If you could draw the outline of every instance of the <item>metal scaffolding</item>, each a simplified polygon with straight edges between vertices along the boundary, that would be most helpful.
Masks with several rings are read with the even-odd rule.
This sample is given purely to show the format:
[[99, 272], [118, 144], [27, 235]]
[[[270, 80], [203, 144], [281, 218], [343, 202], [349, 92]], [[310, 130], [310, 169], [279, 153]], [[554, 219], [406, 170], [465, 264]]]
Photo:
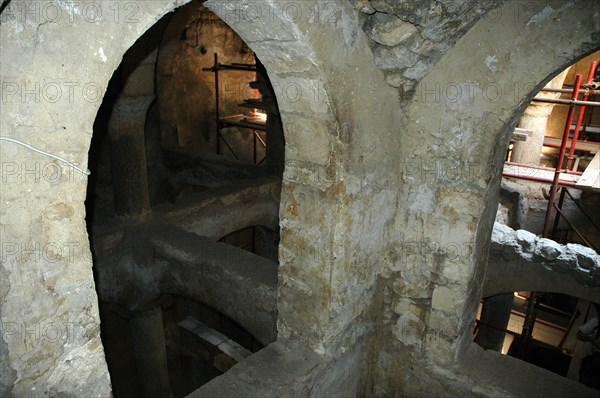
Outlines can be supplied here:
[[265, 160], [265, 156], [259, 161], [257, 157], [258, 143], [266, 149], [266, 141], [259, 132], [266, 132], [266, 117], [258, 116], [257, 109], [264, 110], [263, 103], [259, 98], [249, 99], [245, 99], [239, 106], [256, 110], [253, 115], [241, 114], [230, 115], [221, 117], [221, 100], [219, 90], [219, 71], [244, 71], [257, 72], [256, 65], [252, 64], [233, 63], [231, 64], [220, 64], [218, 58], [218, 54], [214, 52], [214, 63], [212, 67], [201, 69], [205, 71], [213, 72], [215, 77], [215, 95], [216, 149], [217, 154], [221, 154], [221, 142], [226, 146], [235, 158], [239, 160], [238, 156], [221, 132], [222, 129], [233, 127], [237, 127], [248, 130], [253, 134], [253, 164], [262, 164]]
[[[591, 133], [600, 132], [588, 127], [584, 120], [586, 108], [594, 108], [600, 106], [600, 102], [590, 101], [590, 96], [599, 94], [598, 83], [593, 81], [597, 65], [595, 60], [590, 67], [586, 82], [582, 85], [582, 75], [577, 75], [574, 87], [558, 89], [545, 89], [541, 91], [571, 94], [571, 99], [558, 99], [534, 97], [533, 102], [549, 103], [569, 106], [567, 117], [561, 139], [545, 136], [543, 145], [559, 149], [558, 161], [556, 167], [552, 169], [547, 167], [535, 166], [506, 162], [504, 168], [503, 176], [541, 182], [551, 183], [542, 236], [555, 238], [561, 217], [584, 243], [595, 250], [597, 250], [583, 235], [566, 216], [563, 210], [566, 194], [570, 197], [587, 218], [591, 219], [568, 191], [568, 187], [588, 191], [600, 192], [600, 142], [580, 140], [586, 130]], [[594, 157], [583, 173], [577, 171], [579, 163], [575, 156], [575, 150], [595, 153]], [[575, 124], [573, 121], [576, 107], [580, 108]], [[558, 203], [555, 202], [559, 193]], [[592, 222], [593, 227], [599, 227]], [[568, 160], [565, 164], [565, 155]]]

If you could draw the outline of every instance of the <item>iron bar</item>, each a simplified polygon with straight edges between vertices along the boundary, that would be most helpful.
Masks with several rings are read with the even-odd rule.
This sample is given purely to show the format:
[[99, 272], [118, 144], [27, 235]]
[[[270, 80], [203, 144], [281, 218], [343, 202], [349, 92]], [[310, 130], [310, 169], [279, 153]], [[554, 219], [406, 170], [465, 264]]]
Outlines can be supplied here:
[[[580, 87], [580, 89], [600, 89], [600, 82], [593, 82], [590, 84], [582, 84]], [[563, 85], [563, 88], [570, 89], [574, 89], [574, 86], [568, 85]]]
[[[591, 141], [580, 140], [578, 141], [579, 147], [576, 147], [576, 150], [588, 152], [593, 153], [600, 151], [600, 143]], [[553, 137], [545, 136], [544, 141], [545, 139], [543, 146], [553, 148], [560, 148], [561, 140], [557, 138]], [[569, 140], [567, 145], [570, 149], [571, 141]], [[552, 142], [556, 140], [560, 144], [555, 144]]]
[[535, 325], [536, 319], [536, 306], [537, 296], [540, 294], [536, 292], [531, 292], [528, 299], [527, 312], [526, 312], [521, 335], [521, 351], [519, 356], [521, 359], [524, 358], [528, 345], [533, 333], [533, 329]]
[[257, 141], [256, 137], [257, 135], [253, 129], [253, 164], [256, 164], [257, 162]]
[[[567, 164], [567, 169], [571, 169], [572, 162], [575, 150], [576, 145], [578, 140], [579, 132], [583, 119], [586, 107], [583, 104], [580, 108], [577, 120], [573, 134], [572, 144], [569, 152]], [[593, 80], [594, 74], [596, 69], [597, 63], [595, 60], [591, 64], [587, 79], [587, 84], [590, 84]], [[586, 93], [582, 98], [582, 102], [588, 102], [589, 94]]]
[[596, 249], [579, 231], [568, 219], [561, 209], [559, 209], [555, 203], [553, 205], [556, 210], [563, 218], [575, 233], [583, 240], [586, 245], [596, 251]]
[[227, 147], [231, 152], [237, 161], [239, 158], [235, 152], [224, 137], [219, 133], [218, 139], [220, 138]]
[[568, 190], [566, 192], [569, 196], [573, 202], [580, 210], [592, 225], [600, 232], [600, 227], [597, 225], [596, 225], [594, 221], [587, 213], [583, 208], [570, 193]]
[[[554, 313], [554, 314], [564, 318], [568, 318], [570, 319], [572, 315], [573, 314], [559, 309], [550, 305], [543, 303], [538, 303], [537, 306], [548, 312]], [[563, 329], [565, 327], [559, 326]]]
[[519, 333], [506, 328], [504, 329], [500, 327], [493, 325], [479, 319], [478, 321], [476, 318], [476, 323], [479, 325], [487, 326], [488, 327], [495, 330], [504, 332], [515, 336], [519, 336], [520, 335]]
[[[565, 126], [565, 130], [563, 133], [562, 141], [557, 166], [555, 170], [554, 178], [552, 183], [549, 200], [546, 212], [542, 237], [547, 237], [549, 230], [549, 222], [551, 215], [559, 179], [567, 144], [570, 127], [572, 123], [575, 108], [574, 104], [570, 106]], [[581, 75], [577, 74], [576, 79], [575, 88], [572, 94], [572, 98], [577, 98], [581, 81]]]
[[[506, 165], [513, 166], [522, 166], [526, 168], [539, 170], [552, 171], [553, 169], [548, 167], [537, 165], [532, 165], [524, 163], [512, 162], [505, 162]], [[566, 174], [581, 175], [584, 173], [582, 172], [576, 172], [565, 170], [567, 171], [561, 171]]]
[[266, 144], [265, 142], [260, 136], [257, 132], [257, 131], [254, 130], [254, 133], [258, 139], [261, 143], [262, 146], [266, 148]]
[[[573, 91], [573, 89], [563, 88], [544, 88], [540, 90], [544, 92], [560, 93], [571, 94]], [[600, 90], [594, 89], [585, 88], [586, 84], [581, 86], [580, 94], [583, 94], [596, 95], [600, 94]]]
[[576, 310], [573, 314], [570, 320], [566, 330], [561, 339], [557, 348], [562, 351], [562, 348], [575, 323], [575, 322], [579, 317], [582, 313], [578, 310]]
[[[535, 322], [551, 328], [563, 331], [567, 330], [566, 329], [565, 327], [542, 319], [536, 318]], [[526, 314], [521, 312], [517, 310], [511, 310], [511, 314], [523, 318], [527, 317], [526, 316]], [[539, 308], [539, 303], [537, 305]]]
[[218, 70], [219, 72], [218, 54], [214, 52], [214, 66], [215, 84], [215, 88], [216, 110], [215, 108], [216, 116], [216, 128], [217, 130], [216, 149], [218, 156], [220, 153], [220, 142], [221, 134], [220, 129], [221, 131], [220, 118], [220, 106], [219, 85], [219, 81], [218, 76], [219, 78]]
[[[556, 233], [558, 229], [560, 218], [560, 214], [557, 212], [555, 215], [553, 227], [551, 236], [556, 238]], [[558, 204], [558, 209], [562, 209], [564, 203], [566, 187], [562, 187]], [[562, 243], [564, 242], [559, 242]]]
[[600, 102], [584, 101], [573, 99], [570, 100], [566, 99], [558, 99], [546, 98], [534, 97], [531, 101], [537, 102], [557, 104], [564, 105], [577, 106], [581, 106], [583, 105], [593, 107], [600, 107]]
[[[508, 177], [526, 180], [538, 182], [551, 183], [553, 182], [553, 180], [541, 177], [526, 176], [507, 174], [508, 173], [503, 173], [503, 177]], [[559, 181], [559, 185], [563, 186], [576, 187], [576, 183], [575, 182], [563, 181]]]

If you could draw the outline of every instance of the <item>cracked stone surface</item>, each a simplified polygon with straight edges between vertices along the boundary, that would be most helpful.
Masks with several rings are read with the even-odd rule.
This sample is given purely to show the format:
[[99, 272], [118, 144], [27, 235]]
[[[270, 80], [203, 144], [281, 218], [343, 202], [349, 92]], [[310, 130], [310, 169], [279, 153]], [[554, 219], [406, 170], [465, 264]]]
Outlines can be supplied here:
[[519, 290], [534, 291], [563, 292], [575, 296], [597, 301], [600, 293], [600, 256], [592, 249], [576, 244], [562, 245], [548, 239], [540, 238], [532, 233], [522, 230], [514, 230], [503, 224], [495, 223], [493, 231], [483, 296]]
[[[273, 18], [258, 22], [234, 18], [247, 11], [253, 2], [208, 0], [205, 5], [220, 14], [262, 60], [277, 93], [286, 139], [286, 160], [280, 206], [280, 266], [277, 276], [277, 337], [299, 343], [298, 354], [288, 358], [285, 343], [267, 347], [268, 351], [232, 368], [246, 379], [226, 390], [265, 392], [254, 385], [261, 363], [274, 372], [282, 365], [305, 369], [304, 378], [273, 386], [273, 396], [346, 396], [518, 396], [533, 380], [538, 395], [550, 395], [558, 376], [536, 371], [529, 379], [519, 377], [522, 366], [503, 358], [503, 380], [475, 385], [477, 371], [466, 377], [457, 367], [471, 349], [473, 317], [482, 294], [515, 290], [550, 290], [542, 282], [583, 297], [598, 298], [598, 261], [583, 249], [558, 247], [523, 234], [498, 229], [491, 247], [498, 263], [485, 269], [497, 204], [502, 150], [534, 87], [574, 60], [597, 49], [600, 30], [597, 15], [588, 13], [593, 0], [575, 0], [564, 3], [504, 1], [422, 1], [360, 0], [333, 2], [301, 1], [302, 17], [292, 21], [282, 8], [288, 2], [264, 2]], [[99, 341], [99, 318], [85, 218], [86, 176], [63, 167], [57, 182], [28, 175], [5, 175], [0, 195], [3, 254], [0, 270], [2, 396], [82, 396], [82, 390], [98, 396], [110, 396], [110, 380]], [[107, 17], [93, 23], [84, 20], [81, 8], [94, 2], [55, 3], [75, 18], [51, 24], [2, 13], [0, 32], [2, 82], [30, 88], [48, 81], [96, 84], [98, 99], [65, 96], [59, 101], [35, 101], [35, 95], [7, 95], [0, 114], [0, 133], [86, 166], [94, 119], [107, 84], [127, 49], [158, 19], [186, 1], [131, 1], [139, 10], [135, 24]], [[58, 163], [17, 144], [1, 143], [1, 160], [31, 170]], [[61, 339], [30, 339], [29, 329], [49, 324], [90, 326], [67, 343]], [[335, 390], [350, 380], [371, 390]], [[292, 98], [282, 89], [297, 88], [298, 98]], [[569, 41], [556, 34], [557, 30], [569, 31]], [[23, 0], [11, 0], [10, 7], [29, 3]], [[491, 99], [491, 88], [503, 90]]]

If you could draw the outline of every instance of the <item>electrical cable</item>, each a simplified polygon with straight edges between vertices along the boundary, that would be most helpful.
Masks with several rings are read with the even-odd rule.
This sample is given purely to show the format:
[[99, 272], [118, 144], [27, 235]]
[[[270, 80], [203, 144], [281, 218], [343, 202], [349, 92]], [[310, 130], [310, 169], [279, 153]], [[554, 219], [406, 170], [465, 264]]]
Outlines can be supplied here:
[[79, 172], [85, 175], [89, 175], [92, 173], [87, 169], [82, 169], [77, 166], [73, 163], [61, 157], [47, 152], [36, 148], [28, 144], [16, 139], [4, 136], [0, 136], [0, 140], [2, 140], [18, 144], [36, 152], [47, 156], [62, 162], [70, 166]]

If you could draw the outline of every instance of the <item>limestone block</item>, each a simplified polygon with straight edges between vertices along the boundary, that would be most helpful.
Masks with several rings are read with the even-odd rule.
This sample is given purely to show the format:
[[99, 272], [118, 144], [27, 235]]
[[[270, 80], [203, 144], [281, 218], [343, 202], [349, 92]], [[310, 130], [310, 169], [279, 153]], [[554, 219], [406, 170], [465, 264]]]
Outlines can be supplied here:
[[556, 259], [552, 266], [553, 269], [559, 272], [566, 272], [577, 269], [577, 260], [576, 256], [572, 253], [568, 252], [564, 252], [558, 257]]
[[582, 268], [588, 270], [594, 267], [600, 267], [598, 255], [593, 249], [576, 244], [570, 244], [570, 243], [566, 245], [566, 250], [571, 253], [575, 256], [577, 260], [577, 264]]
[[502, 258], [503, 258], [508, 261], [513, 261], [518, 259], [521, 258], [521, 254], [519, 248], [519, 246], [515, 244], [517, 242], [513, 241], [509, 241], [511, 242], [502, 246], [501, 252]]
[[524, 252], [531, 251], [535, 245], [536, 239], [536, 235], [528, 231], [524, 230], [517, 230], [515, 233], [515, 237]]
[[375, 13], [376, 11], [370, 4], [368, 0], [350, 0], [350, 2], [355, 9], [358, 10], [363, 13], [369, 15]]
[[389, 14], [377, 14], [382, 15], [386, 17], [380, 17], [378, 23], [373, 26], [368, 32], [369, 36], [376, 42], [388, 46], [396, 46], [404, 41], [414, 34], [418, 33], [417, 28], [412, 24], [404, 21], [394, 16], [390, 16]]
[[560, 244], [547, 238], [543, 238], [539, 240], [535, 250], [535, 254], [547, 260], [554, 260], [559, 257], [562, 253], [562, 248]]
[[410, 313], [420, 316], [424, 312], [424, 308], [416, 304], [413, 300], [405, 298], [399, 298], [394, 304], [393, 308], [393, 312], [400, 315]]
[[416, 315], [412, 313], [408, 313], [401, 316], [394, 327], [393, 331], [398, 340], [408, 345], [417, 345], [421, 344], [425, 327], [425, 325], [421, 319]]
[[434, 289], [432, 297], [432, 309], [448, 312], [455, 312], [457, 304], [456, 301], [458, 292], [446, 286], [439, 286]]
[[425, 285], [419, 285], [406, 282], [403, 277], [400, 277], [394, 281], [393, 286], [393, 292], [401, 296], [405, 296], [413, 298], [426, 298], [430, 297], [430, 291], [431, 289], [429, 284]]
[[507, 226], [503, 224], [495, 223], [492, 232], [492, 242], [497, 242], [503, 244], [513, 239], [514, 230]]
[[375, 62], [378, 67], [384, 70], [402, 69], [410, 67], [416, 64], [419, 59], [419, 55], [413, 52], [409, 49], [402, 46], [401, 46], [391, 48], [387, 47], [378, 47], [374, 49]]
[[[76, 347], [61, 357], [59, 362], [56, 367], [52, 369], [48, 379], [48, 383], [51, 387], [49, 396], [107, 396], [109, 383], [108, 384], [109, 375], [106, 369], [103, 349], [101, 344], [100, 337], [96, 336], [83, 346]], [[104, 365], [101, 371], [98, 371], [98, 363]], [[93, 389], [89, 388], [93, 385]]]

